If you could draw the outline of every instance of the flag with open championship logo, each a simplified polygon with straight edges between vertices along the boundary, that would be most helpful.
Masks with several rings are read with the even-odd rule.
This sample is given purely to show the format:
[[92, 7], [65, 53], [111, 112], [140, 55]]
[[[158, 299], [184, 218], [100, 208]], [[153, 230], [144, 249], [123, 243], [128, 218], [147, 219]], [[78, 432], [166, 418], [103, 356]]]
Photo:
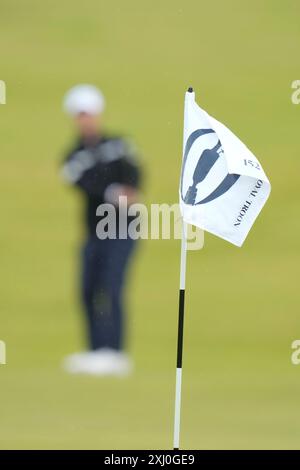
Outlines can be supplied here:
[[185, 222], [197, 226], [238, 246], [242, 245], [254, 222], [268, 198], [271, 188], [269, 181], [259, 161], [252, 153], [227, 127], [210, 116], [196, 104], [194, 92], [190, 88], [185, 98], [183, 159], [179, 192], [181, 213]]

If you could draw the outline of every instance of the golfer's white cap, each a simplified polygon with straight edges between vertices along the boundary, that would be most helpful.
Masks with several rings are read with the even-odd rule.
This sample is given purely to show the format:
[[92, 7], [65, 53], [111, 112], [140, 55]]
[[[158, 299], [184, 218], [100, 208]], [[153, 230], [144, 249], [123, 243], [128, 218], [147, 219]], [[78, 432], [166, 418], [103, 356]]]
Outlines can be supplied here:
[[105, 107], [105, 100], [103, 95], [101, 91], [96, 87], [92, 85], [88, 84], [80, 84], [71, 88], [65, 95], [63, 101], [63, 107], [65, 112], [73, 116], [74, 116], [80, 113], [84, 113], [96, 115], [102, 113]]

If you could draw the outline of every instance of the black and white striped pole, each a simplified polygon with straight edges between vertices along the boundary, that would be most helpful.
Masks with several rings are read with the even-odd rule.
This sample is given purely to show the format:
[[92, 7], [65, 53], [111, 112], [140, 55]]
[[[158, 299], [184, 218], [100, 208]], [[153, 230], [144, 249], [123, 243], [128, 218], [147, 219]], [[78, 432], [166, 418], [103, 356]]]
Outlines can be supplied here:
[[180, 434], [181, 401], [182, 377], [182, 368], [183, 346], [184, 319], [185, 297], [185, 288], [186, 266], [186, 256], [187, 250], [186, 233], [187, 227], [186, 223], [182, 221], [181, 255], [180, 258], [180, 278], [179, 301], [178, 326], [177, 351], [176, 376], [175, 395], [174, 431], [174, 437], [173, 446], [174, 450], [179, 450]]
[[[182, 218], [181, 254], [180, 259], [180, 275], [179, 298], [178, 328], [177, 347], [176, 379], [175, 392], [175, 401], [174, 424], [174, 435], [173, 446], [174, 450], [179, 450], [180, 436], [181, 401], [182, 379], [182, 368], [183, 346], [184, 321], [185, 299], [185, 289], [186, 269], [187, 247], [187, 224]], [[187, 123], [186, 105], [187, 101], [185, 101], [184, 122], [183, 155], [185, 151], [185, 127]], [[186, 100], [193, 92], [193, 88], [189, 87], [187, 91], [186, 96]]]

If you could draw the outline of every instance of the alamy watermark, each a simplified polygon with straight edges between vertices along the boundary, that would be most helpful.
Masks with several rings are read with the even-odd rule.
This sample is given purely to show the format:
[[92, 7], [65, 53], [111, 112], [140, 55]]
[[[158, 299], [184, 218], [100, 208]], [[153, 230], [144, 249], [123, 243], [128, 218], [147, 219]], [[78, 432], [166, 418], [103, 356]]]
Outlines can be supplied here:
[[6, 345], [4, 341], [0, 340], [0, 365], [2, 365], [6, 364]]
[[0, 104], [6, 104], [6, 83], [2, 80], [0, 80]]
[[296, 105], [300, 104], [300, 80], [294, 80], [291, 85], [291, 88], [294, 90], [291, 95], [291, 99], [292, 103]]
[[[117, 209], [115, 204], [107, 203], [100, 204], [97, 209], [96, 214], [99, 218], [96, 228], [96, 235], [100, 240], [109, 239], [125, 239], [130, 238], [135, 240], [140, 239], [149, 239], [156, 240], [161, 239], [168, 240], [173, 238], [178, 239], [182, 239], [182, 218], [180, 212], [179, 204], [175, 204], [170, 205], [166, 203], [158, 204], [152, 204], [148, 207], [141, 203], [132, 203], [128, 206], [128, 201], [126, 196], [120, 196], [118, 202]], [[187, 242], [187, 249], [192, 250], [197, 250], [202, 248], [204, 244], [204, 234], [203, 230], [189, 225], [185, 235]]]
[[291, 361], [293, 365], [299, 365], [300, 363], [300, 340], [298, 339], [299, 340], [294, 340], [291, 345], [291, 347], [293, 350], [292, 354], [291, 355]]

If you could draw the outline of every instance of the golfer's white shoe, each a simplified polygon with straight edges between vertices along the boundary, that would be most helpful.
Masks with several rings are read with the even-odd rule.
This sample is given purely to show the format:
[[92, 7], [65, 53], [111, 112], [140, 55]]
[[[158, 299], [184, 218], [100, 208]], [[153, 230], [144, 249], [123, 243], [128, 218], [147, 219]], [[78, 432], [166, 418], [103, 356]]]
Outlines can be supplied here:
[[117, 350], [103, 348], [95, 351], [91, 351], [73, 354], [65, 358], [63, 365], [64, 368], [67, 372], [75, 374], [86, 374], [98, 376], [127, 376], [132, 372], [133, 366], [131, 361], [125, 353]]

